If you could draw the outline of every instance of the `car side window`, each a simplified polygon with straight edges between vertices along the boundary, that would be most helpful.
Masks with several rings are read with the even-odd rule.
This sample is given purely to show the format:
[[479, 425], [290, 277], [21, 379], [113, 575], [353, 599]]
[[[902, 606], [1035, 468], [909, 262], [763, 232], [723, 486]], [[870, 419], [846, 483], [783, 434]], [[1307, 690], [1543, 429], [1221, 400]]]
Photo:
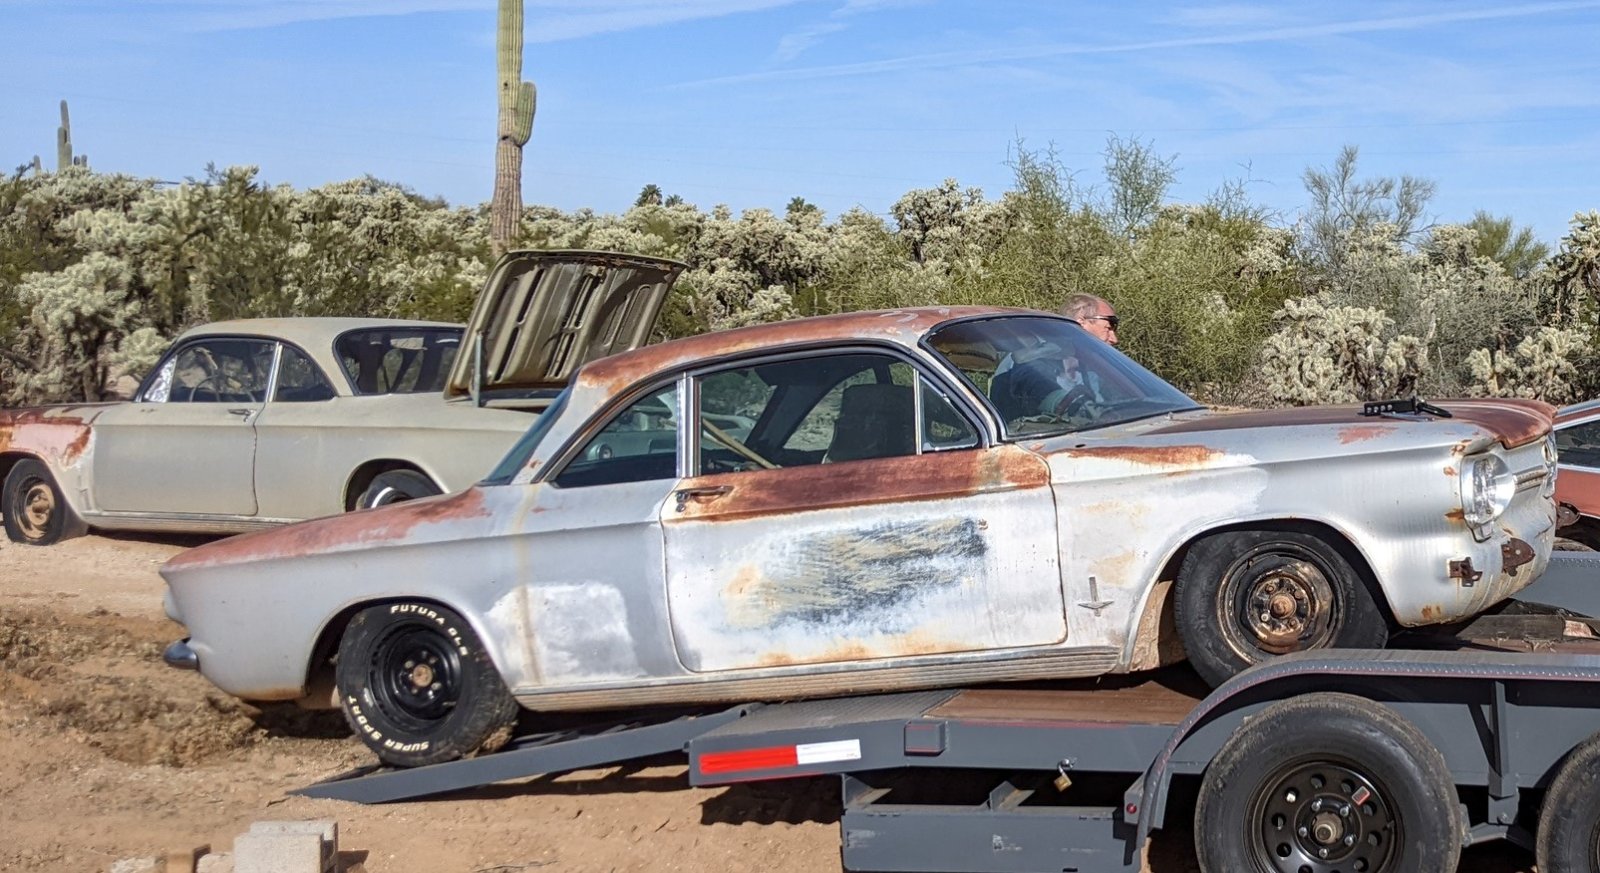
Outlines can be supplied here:
[[258, 403], [264, 401], [269, 380], [275, 343], [265, 340], [226, 338], [198, 340], [183, 346], [163, 364], [143, 399], [152, 402]]
[[1600, 421], [1594, 421], [1558, 430], [1556, 434], [1556, 441], [1560, 463], [1576, 466], [1600, 469]]
[[273, 398], [274, 402], [314, 402], [327, 400], [335, 397], [335, 391], [320, 369], [302, 350], [284, 343], [279, 362], [279, 370]]
[[[925, 451], [977, 446], [977, 431], [938, 390], [932, 390], [911, 364], [886, 354], [852, 353], [804, 358], [725, 370], [699, 378], [699, 472], [711, 473], [800, 466], [912, 455]], [[922, 420], [918, 425], [918, 391], [921, 390]]]
[[677, 478], [678, 410], [677, 388], [675, 383], [647, 396], [618, 413], [582, 450], [553, 481], [557, 487], [581, 487]]

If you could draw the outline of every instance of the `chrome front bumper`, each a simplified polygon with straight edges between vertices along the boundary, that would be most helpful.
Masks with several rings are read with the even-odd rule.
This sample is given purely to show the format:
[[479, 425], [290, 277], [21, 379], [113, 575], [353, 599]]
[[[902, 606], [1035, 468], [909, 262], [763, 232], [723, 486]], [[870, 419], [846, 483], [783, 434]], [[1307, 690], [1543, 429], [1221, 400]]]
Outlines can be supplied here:
[[162, 658], [167, 665], [178, 669], [199, 670], [199, 656], [188, 644], [188, 638], [185, 639], [173, 642], [163, 651]]

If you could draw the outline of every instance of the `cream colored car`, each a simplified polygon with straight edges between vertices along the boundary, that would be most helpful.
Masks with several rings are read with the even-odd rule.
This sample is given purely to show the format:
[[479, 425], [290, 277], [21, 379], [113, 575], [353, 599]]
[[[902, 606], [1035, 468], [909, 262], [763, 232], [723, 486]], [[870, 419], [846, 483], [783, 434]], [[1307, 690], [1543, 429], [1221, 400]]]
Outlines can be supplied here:
[[469, 325], [363, 318], [305, 318], [228, 321], [204, 325], [182, 334], [128, 402], [0, 411], [0, 509], [12, 541], [44, 545], [90, 528], [232, 532], [463, 489], [484, 476], [564, 386], [570, 373], [589, 360], [642, 345], [681, 265], [658, 259], [602, 252], [514, 252], [497, 264]]

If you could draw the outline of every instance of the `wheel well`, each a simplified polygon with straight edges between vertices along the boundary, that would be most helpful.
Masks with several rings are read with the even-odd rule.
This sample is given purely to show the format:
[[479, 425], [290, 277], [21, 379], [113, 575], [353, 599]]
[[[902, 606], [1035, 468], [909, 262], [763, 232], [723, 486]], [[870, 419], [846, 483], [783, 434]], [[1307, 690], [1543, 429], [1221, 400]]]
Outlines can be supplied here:
[[[0, 483], [3, 483], [6, 478], [16, 464], [24, 460], [39, 460], [37, 457], [19, 452], [12, 452], [8, 453], [0, 454]], [[0, 495], [0, 500], [3, 500], [3, 495]]]
[[312, 649], [312, 653], [307, 665], [305, 681], [311, 697], [321, 697], [321, 689], [333, 689], [335, 674], [335, 660], [341, 640], [350, 622], [356, 614], [367, 608], [392, 603], [425, 603], [458, 612], [449, 604], [435, 599], [423, 597], [387, 597], [354, 604], [346, 607], [326, 623]]
[[1244, 522], [1208, 529], [1193, 536], [1177, 549], [1162, 568], [1157, 580], [1176, 580], [1178, 572], [1191, 547], [1201, 540], [1216, 534], [1238, 531], [1277, 531], [1301, 533], [1317, 537], [1339, 551], [1356, 571], [1380, 610], [1393, 628], [1395, 620], [1386, 597], [1368, 561], [1347, 537], [1337, 529], [1324, 523], [1301, 519], [1270, 519]]
[[345, 511], [353, 510], [361, 496], [380, 474], [397, 470], [408, 470], [426, 476], [432, 481], [432, 477], [414, 463], [393, 459], [381, 459], [365, 462], [352, 473], [347, 485], [344, 498]]

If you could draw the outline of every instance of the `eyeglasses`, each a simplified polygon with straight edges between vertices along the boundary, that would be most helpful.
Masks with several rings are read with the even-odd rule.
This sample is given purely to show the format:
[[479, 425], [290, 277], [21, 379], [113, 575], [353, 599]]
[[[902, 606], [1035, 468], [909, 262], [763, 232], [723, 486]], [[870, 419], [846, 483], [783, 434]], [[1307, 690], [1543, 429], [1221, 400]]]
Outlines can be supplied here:
[[1106, 322], [1110, 329], [1114, 331], [1118, 329], [1121, 318], [1117, 315], [1103, 316], [1095, 315], [1093, 316], [1084, 316], [1082, 320], [1101, 320]]

